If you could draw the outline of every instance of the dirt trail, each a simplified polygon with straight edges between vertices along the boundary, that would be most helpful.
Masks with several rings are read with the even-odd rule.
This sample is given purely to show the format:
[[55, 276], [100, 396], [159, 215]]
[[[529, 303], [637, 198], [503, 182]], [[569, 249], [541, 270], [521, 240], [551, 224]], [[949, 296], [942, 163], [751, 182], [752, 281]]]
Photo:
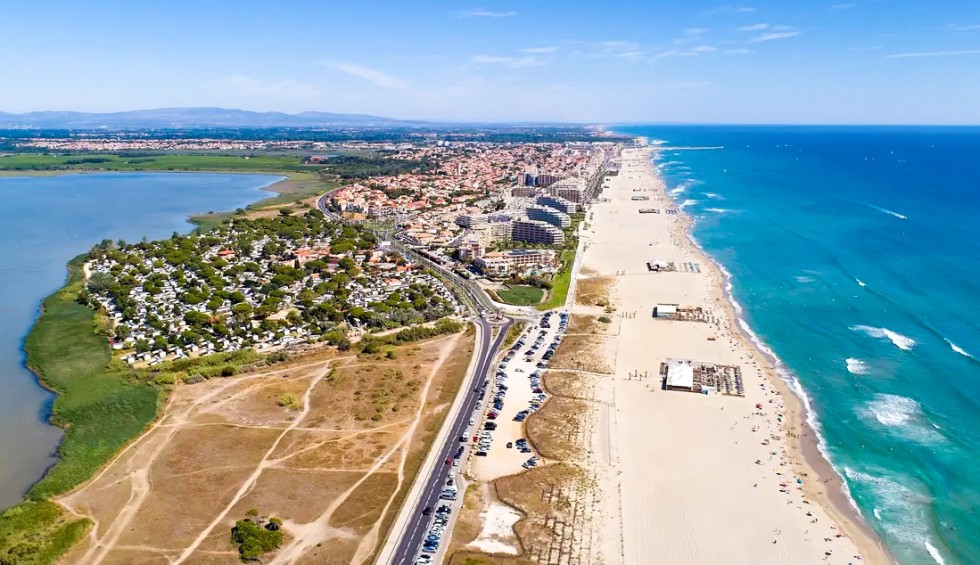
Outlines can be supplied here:
[[270, 563], [274, 565], [293, 564], [311, 548], [327, 540], [335, 529], [330, 527], [329, 523], [334, 513], [358, 487], [390, 459], [393, 454], [401, 449], [402, 455], [398, 470], [398, 483], [379, 518], [372, 526], [368, 534], [362, 538], [352, 562], [359, 563], [367, 558], [376, 543], [380, 524], [404, 481], [404, 469], [408, 452], [425, 408], [425, 402], [434, 379], [453, 350], [462, 334], [457, 334], [446, 341], [440, 349], [438, 359], [433, 365], [419, 394], [419, 405], [412, 422], [408, 429], [388, 452], [378, 458], [374, 464], [360, 479], [334, 500], [332, 504], [314, 521], [306, 524], [285, 524], [292, 537], [291, 542], [280, 550]]
[[283, 430], [266, 452], [253, 472], [241, 486], [234, 497], [225, 507], [198, 536], [172, 563], [178, 565], [186, 561], [194, 551], [211, 533], [217, 525], [223, 521], [229, 512], [245, 495], [249, 493], [265, 469], [269, 465], [268, 461], [271, 455], [277, 448], [284, 437], [304, 420], [309, 413], [311, 404], [310, 398], [315, 387], [322, 379], [326, 377], [333, 364], [328, 364], [312, 378], [303, 395], [303, 407], [298, 417], [294, 418], [292, 425]]

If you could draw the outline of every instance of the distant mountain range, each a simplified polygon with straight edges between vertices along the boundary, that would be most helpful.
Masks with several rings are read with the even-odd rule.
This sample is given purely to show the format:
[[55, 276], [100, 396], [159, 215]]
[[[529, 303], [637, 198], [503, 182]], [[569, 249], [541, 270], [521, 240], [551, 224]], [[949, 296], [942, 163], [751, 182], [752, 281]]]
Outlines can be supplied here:
[[43, 111], [18, 114], [0, 112], [0, 128], [99, 129], [177, 129], [219, 127], [267, 128], [272, 127], [392, 127], [418, 125], [423, 123], [368, 115], [319, 112], [304, 112], [296, 114], [289, 114], [278, 112], [257, 112], [234, 109], [212, 108], [166, 108], [106, 113], [93, 113], [62, 111]]

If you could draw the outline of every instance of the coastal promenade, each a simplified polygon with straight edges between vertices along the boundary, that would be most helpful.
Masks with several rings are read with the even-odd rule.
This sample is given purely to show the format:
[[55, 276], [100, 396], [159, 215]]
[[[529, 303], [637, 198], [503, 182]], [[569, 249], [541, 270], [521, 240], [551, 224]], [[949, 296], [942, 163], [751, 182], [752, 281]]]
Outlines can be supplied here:
[[[731, 304], [725, 293], [726, 277], [686, 235], [691, 221], [668, 196], [651, 163], [649, 148], [624, 150], [621, 174], [610, 179], [600, 201], [592, 209], [581, 267], [593, 277], [607, 278], [612, 286], [611, 300], [618, 314], [602, 348], [614, 375], [599, 382], [596, 394], [601, 405], [593, 439], [600, 485], [605, 491], [603, 560], [608, 563], [821, 563], [889, 562], [876, 541], [833, 484], [829, 467], [815, 467], [801, 453], [798, 438], [802, 413], [771, 364], [739, 331]], [[671, 358], [739, 367], [744, 383], [745, 397], [666, 390], [660, 377], [661, 364]], [[704, 321], [667, 321], [652, 316], [657, 303], [703, 308]], [[658, 262], [677, 265], [677, 270], [655, 273], [647, 265]], [[591, 314], [595, 307], [576, 304], [572, 313]], [[638, 213], [641, 208], [658, 208], [662, 213]], [[638, 193], [650, 200], [632, 200]]]

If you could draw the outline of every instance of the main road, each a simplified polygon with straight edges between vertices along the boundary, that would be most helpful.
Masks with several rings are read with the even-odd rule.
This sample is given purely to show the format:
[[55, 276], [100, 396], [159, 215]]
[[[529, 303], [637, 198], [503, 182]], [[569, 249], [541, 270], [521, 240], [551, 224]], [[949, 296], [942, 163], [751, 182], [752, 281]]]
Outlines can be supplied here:
[[[430, 259], [395, 238], [392, 232], [378, 231], [376, 235], [390, 242], [393, 249], [430, 268], [461, 297], [463, 301], [476, 315], [473, 322], [477, 327], [478, 341], [474, 350], [474, 359], [451, 409], [426, 458], [382, 549], [378, 562], [405, 565], [413, 563], [420, 550], [426, 535], [430, 518], [423, 515], [423, 509], [436, 507], [449, 477], [454, 475], [455, 467], [445, 461], [451, 460], [460, 444], [458, 438], [464, 435], [476, 405], [482, 383], [488, 376], [492, 365], [514, 321], [511, 317], [501, 316], [493, 302], [479, 286]], [[329, 193], [320, 197], [317, 202], [318, 208], [329, 218], [343, 222], [341, 217], [327, 209]], [[442, 543], [448, 542], [452, 533], [447, 530]], [[499, 329], [494, 338], [493, 328]]]

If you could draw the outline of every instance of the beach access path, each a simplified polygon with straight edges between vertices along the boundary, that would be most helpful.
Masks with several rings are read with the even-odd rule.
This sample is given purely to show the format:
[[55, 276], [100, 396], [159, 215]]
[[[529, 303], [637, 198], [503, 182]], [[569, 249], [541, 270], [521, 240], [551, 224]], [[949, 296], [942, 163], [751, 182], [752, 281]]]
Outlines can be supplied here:
[[[799, 442], [786, 440], [799, 422], [798, 401], [787, 396], [770, 363], [736, 329], [733, 310], [723, 290], [727, 282], [721, 272], [687, 236], [689, 220], [670, 198], [652, 166], [649, 148], [625, 148], [621, 172], [610, 179], [600, 201], [590, 209], [582, 259], [583, 269], [596, 277], [612, 277], [613, 330], [605, 342], [606, 361], [615, 375], [600, 382], [597, 392], [604, 404], [594, 429], [593, 452], [596, 456], [599, 484], [605, 492], [603, 561], [610, 564], [765, 563], [881, 563], [889, 561], [856, 513], [833, 505], [822, 474], [808, 465], [798, 450]], [[668, 357], [740, 366], [744, 380], [745, 397], [661, 390], [660, 366]], [[699, 306], [707, 310], [709, 322], [668, 321], [652, 317], [653, 306], [659, 303]], [[657, 273], [648, 270], [647, 261], [665, 261], [689, 268]], [[662, 208], [659, 214], [639, 214], [639, 208]], [[591, 313], [592, 307], [575, 305], [572, 312]], [[631, 201], [637, 193], [649, 197], [649, 201]]]

